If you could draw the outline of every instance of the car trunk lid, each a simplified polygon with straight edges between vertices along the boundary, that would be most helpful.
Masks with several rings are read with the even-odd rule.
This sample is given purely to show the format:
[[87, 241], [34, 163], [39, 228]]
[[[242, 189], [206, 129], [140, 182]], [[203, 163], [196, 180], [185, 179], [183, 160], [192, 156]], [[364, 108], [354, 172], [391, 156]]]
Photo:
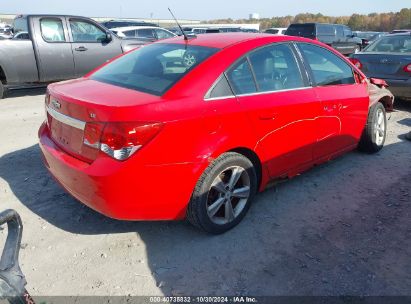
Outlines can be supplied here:
[[[129, 110], [133, 106], [159, 101], [160, 97], [87, 79], [81, 79], [57, 84], [49, 85], [49, 94], [46, 98], [47, 123], [50, 131], [50, 135], [52, 139], [61, 149], [75, 157], [90, 163], [97, 158], [99, 150], [84, 144], [84, 136], [86, 128], [89, 132], [94, 132], [96, 137], [100, 136], [105, 122], [116, 121], [124, 118], [124, 113], [132, 114]], [[93, 130], [87, 129], [87, 123], [95, 122]]]
[[410, 73], [405, 72], [404, 69], [405, 66], [411, 63], [411, 54], [407, 55], [400, 54], [374, 53], [363, 53], [358, 55], [357, 59], [361, 62], [362, 66], [362, 70], [370, 77], [380, 78], [385, 79], [394, 79], [405, 80], [410, 78]]

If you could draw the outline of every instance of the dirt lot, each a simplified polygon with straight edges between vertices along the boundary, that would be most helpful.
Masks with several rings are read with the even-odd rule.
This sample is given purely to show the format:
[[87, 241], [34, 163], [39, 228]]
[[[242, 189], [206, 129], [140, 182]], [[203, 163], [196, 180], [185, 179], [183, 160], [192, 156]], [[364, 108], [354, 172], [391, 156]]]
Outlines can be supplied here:
[[[354, 152], [259, 194], [247, 217], [237, 228], [221, 236], [211, 236], [200, 233], [185, 222], [122, 222], [109, 219], [85, 207], [69, 196], [51, 179], [42, 164], [37, 143], [37, 130], [44, 117], [43, 90], [15, 92], [11, 97], [0, 101], [0, 209], [14, 208], [21, 214], [25, 228], [21, 253], [21, 266], [27, 277], [29, 293], [38, 295], [242, 295], [411, 295], [411, 142], [404, 139], [404, 134], [411, 129], [411, 103], [399, 103], [389, 122], [389, 136], [385, 147], [378, 155], [367, 155]], [[5, 230], [0, 235], [4, 238]]]

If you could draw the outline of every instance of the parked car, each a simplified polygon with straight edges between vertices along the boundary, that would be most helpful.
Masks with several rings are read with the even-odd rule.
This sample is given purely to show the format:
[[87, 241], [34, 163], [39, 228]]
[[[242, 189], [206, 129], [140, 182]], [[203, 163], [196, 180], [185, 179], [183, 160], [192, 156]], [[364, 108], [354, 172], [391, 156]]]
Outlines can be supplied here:
[[123, 20], [108, 20], [110, 21], [101, 22], [102, 25], [108, 29], [123, 27], [138, 26], [145, 26], [158, 27], [158, 25], [154, 23], [145, 22], [143, 21]]
[[259, 33], [259, 30], [251, 28], [241, 28], [242, 33], [243, 32], [250, 33]]
[[[90, 207], [110, 217], [125, 220], [173, 220], [187, 218], [194, 225], [210, 233], [222, 233], [238, 224], [246, 214], [257, 191], [261, 191], [273, 180], [294, 176], [314, 165], [322, 163], [358, 147], [370, 153], [379, 151], [384, 146], [386, 127], [385, 107], [391, 109], [393, 98], [388, 91], [369, 82], [364, 74], [339, 53], [331, 48], [312, 40], [296, 37], [239, 33], [239, 34], [200, 35], [188, 40], [178, 37], [153, 43], [123, 56], [80, 79], [49, 85], [45, 103], [47, 118], [39, 130], [40, 145], [46, 166], [57, 181], [73, 196]], [[383, 87], [384, 82], [373, 81]]]
[[390, 85], [390, 91], [397, 97], [411, 99], [411, 33], [404, 33], [402, 34], [388, 35], [381, 38], [369, 46], [361, 52], [353, 55], [350, 60], [369, 77], [373, 77], [383, 79]]
[[288, 28], [271, 28], [267, 29], [263, 32], [265, 33], [279, 35], [284, 35], [287, 29]]
[[0, 98], [2, 98], [7, 89], [35, 84], [35, 85], [74, 78], [82, 76], [108, 60], [125, 52], [144, 44], [145, 42], [137, 39], [131, 40], [122, 40], [112, 34], [105, 28], [91, 19], [77, 16], [45, 15], [26, 15], [15, 18], [14, 27], [16, 35], [20, 33], [31, 33], [29, 39], [9, 39], [0, 41]]
[[398, 30], [394, 30], [390, 32], [390, 34], [394, 34], [405, 33], [411, 33], [411, 29], [396, 29]]
[[17, 39], [22, 40], [29, 40], [30, 38], [30, 36], [28, 32], [26, 32], [22, 31], [17, 33], [10, 39], [19, 40]]
[[362, 41], [360, 38], [354, 37], [352, 30], [348, 26], [337, 24], [308, 23], [307, 23], [302, 24], [291, 24], [286, 31], [285, 35], [295, 36], [299, 36], [316, 40], [320, 41], [332, 47], [337, 50], [344, 55], [348, 55], [359, 52], [361, 49]]
[[121, 38], [145, 38], [151, 41], [155, 41], [169, 38], [177, 36], [177, 35], [165, 29], [159, 27], [137, 26], [131, 26], [129, 27], [113, 28], [110, 30]]
[[362, 48], [368, 47], [367, 46], [388, 33], [380, 32], [366, 32], [356, 31], [352, 33], [355, 35], [353, 36], [360, 38], [362, 41]]

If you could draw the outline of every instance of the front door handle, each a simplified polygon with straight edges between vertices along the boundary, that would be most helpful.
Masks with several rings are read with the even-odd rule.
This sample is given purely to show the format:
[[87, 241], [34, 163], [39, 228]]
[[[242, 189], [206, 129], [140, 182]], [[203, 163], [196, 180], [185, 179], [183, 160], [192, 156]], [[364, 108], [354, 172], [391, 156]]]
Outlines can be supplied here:
[[81, 52], [89, 50], [85, 47], [83, 46], [82, 46], [75, 48], [75, 50]]

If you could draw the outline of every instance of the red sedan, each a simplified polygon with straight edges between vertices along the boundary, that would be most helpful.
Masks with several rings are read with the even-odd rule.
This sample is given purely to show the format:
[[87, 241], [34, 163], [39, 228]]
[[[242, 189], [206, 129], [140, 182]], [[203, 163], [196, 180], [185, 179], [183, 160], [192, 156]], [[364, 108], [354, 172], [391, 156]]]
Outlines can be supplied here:
[[47, 119], [39, 130], [40, 144], [46, 166], [58, 182], [73, 196], [88, 206], [112, 218], [128, 220], [174, 220], [187, 218], [194, 225], [210, 233], [221, 233], [237, 225], [245, 215], [256, 192], [264, 189], [269, 182], [281, 178], [290, 178], [307, 169], [358, 147], [369, 152], [377, 152], [384, 145], [386, 130], [385, 108], [392, 104], [392, 95], [375, 87], [377, 98], [370, 99], [369, 82], [361, 71], [334, 50], [318, 42], [296, 37], [248, 34], [209, 34], [186, 40], [179, 37], [152, 44], [131, 52], [112, 61], [82, 78], [49, 85], [46, 97]]

